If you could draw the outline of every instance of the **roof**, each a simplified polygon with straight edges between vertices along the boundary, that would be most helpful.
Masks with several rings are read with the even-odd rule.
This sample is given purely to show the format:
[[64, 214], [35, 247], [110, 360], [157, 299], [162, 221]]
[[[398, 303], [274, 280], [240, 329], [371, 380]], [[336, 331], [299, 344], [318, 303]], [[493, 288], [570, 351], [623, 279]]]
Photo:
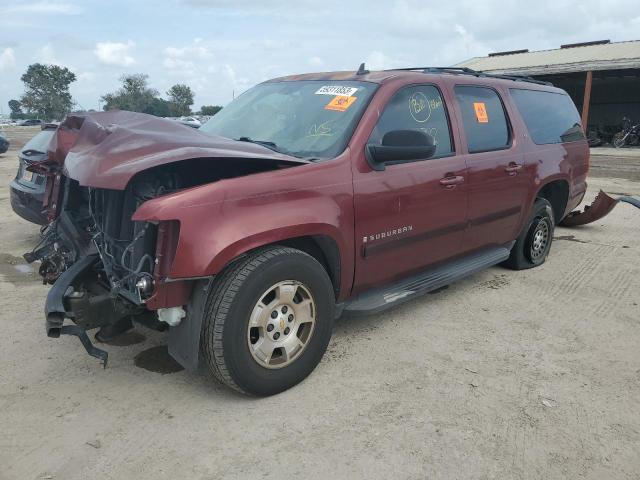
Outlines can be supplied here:
[[552, 88], [551, 84], [528, 78], [522, 78], [499, 76], [494, 76], [490, 73], [479, 72], [466, 69], [458, 69], [451, 67], [417, 67], [413, 68], [403, 68], [379, 71], [366, 71], [362, 73], [351, 71], [324, 72], [300, 74], [281, 77], [268, 80], [264, 83], [288, 81], [360, 81], [381, 84], [393, 79], [411, 78], [418, 82], [427, 81], [434, 82], [436, 77], [449, 77], [449, 81], [454, 77], [464, 77], [464, 81], [473, 83], [500, 82], [511, 82], [515, 81], [532, 82], [545, 89]]
[[499, 74], [528, 75], [542, 75], [563, 73], [580, 72], [591, 70], [608, 70], [617, 69], [640, 68], [640, 40], [619, 42], [589, 42], [585, 44], [568, 45], [558, 49], [518, 53], [492, 54], [486, 57], [478, 57], [456, 64], [455, 67], [464, 67], [487, 72]]
[[324, 72], [300, 74], [276, 78], [267, 81], [269, 82], [288, 81], [311, 81], [315, 80], [336, 81], [365, 81], [375, 83], [380, 83], [389, 78], [395, 76], [395, 72], [387, 71], [373, 71], [362, 74], [359, 74], [355, 71], [337, 71], [335, 72]]

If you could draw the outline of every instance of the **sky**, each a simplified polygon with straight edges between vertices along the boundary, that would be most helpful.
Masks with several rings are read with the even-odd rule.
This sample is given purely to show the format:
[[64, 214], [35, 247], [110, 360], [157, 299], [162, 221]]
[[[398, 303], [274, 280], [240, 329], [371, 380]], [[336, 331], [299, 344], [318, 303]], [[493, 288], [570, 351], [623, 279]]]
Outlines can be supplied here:
[[355, 70], [363, 60], [371, 70], [411, 66], [446, 66], [492, 52], [527, 48], [533, 50], [556, 48], [561, 44], [606, 39], [616, 41], [640, 39], [640, 11], [637, 0], [583, 1], [547, 0], [528, 1], [462, 0], [449, 1], [413, 0], [164, 0], [111, 1], [75, 0], [0, 0], [0, 113], [9, 113], [7, 101], [21, 95], [24, 89], [20, 78], [29, 64], [36, 62], [66, 66], [76, 74], [77, 80], [70, 88], [78, 109], [99, 109], [101, 95], [117, 90], [122, 74], [148, 73], [150, 85], [163, 94], [175, 83], [187, 83], [195, 92], [195, 111], [202, 105], [225, 105], [235, 96], [263, 80], [284, 75], [317, 71]]

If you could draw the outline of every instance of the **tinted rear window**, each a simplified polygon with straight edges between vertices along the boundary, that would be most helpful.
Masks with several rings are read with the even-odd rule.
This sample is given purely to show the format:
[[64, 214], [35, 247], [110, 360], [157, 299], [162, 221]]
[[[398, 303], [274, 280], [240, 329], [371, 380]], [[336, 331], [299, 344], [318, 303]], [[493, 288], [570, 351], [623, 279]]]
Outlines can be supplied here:
[[538, 145], [571, 142], [581, 140], [585, 138], [580, 125], [580, 117], [574, 104], [569, 95], [550, 92], [519, 89], [509, 89], [519, 111], [523, 118], [532, 139]]

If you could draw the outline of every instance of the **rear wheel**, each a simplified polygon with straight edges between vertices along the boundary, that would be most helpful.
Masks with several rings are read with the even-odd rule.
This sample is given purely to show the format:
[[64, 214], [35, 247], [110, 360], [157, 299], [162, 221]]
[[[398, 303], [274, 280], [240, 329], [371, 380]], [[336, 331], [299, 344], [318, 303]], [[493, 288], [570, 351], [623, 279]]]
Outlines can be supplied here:
[[511, 250], [509, 259], [502, 264], [505, 266], [517, 270], [530, 268], [538, 266], [545, 262], [551, 246], [555, 222], [553, 214], [553, 209], [551, 205], [546, 199], [538, 198], [535, 202], [532, 210], [532, 214]]
[[202, 344], [204, 357], [213, 374], [223, 383], [243, 393], [262, 396], [275, 394], [294, 386], [311, 373], [323, 356], [331, 335], [335, 300], [332, 284], [325, 270], [314, 258], [303, 252], [292, 248], [275, 246], [257, 251], [233, 263], [215, 281], [210, 291], [203, 321]]

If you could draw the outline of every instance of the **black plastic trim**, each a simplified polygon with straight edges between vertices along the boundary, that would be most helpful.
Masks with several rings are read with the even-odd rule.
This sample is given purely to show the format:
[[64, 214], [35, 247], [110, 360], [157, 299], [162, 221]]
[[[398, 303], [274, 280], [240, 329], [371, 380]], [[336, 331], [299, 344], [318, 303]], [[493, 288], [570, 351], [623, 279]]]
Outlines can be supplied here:
[[508, 259], [513, 242], [509, 244], [482, 250], [458, 259], [450, 261], [387, 286], [368, 291], [347, 302], [344, 307], [344, 311], [354, 315], [377, 313], [429, 292], [450, 284], [456, 281], [485, 269]]

